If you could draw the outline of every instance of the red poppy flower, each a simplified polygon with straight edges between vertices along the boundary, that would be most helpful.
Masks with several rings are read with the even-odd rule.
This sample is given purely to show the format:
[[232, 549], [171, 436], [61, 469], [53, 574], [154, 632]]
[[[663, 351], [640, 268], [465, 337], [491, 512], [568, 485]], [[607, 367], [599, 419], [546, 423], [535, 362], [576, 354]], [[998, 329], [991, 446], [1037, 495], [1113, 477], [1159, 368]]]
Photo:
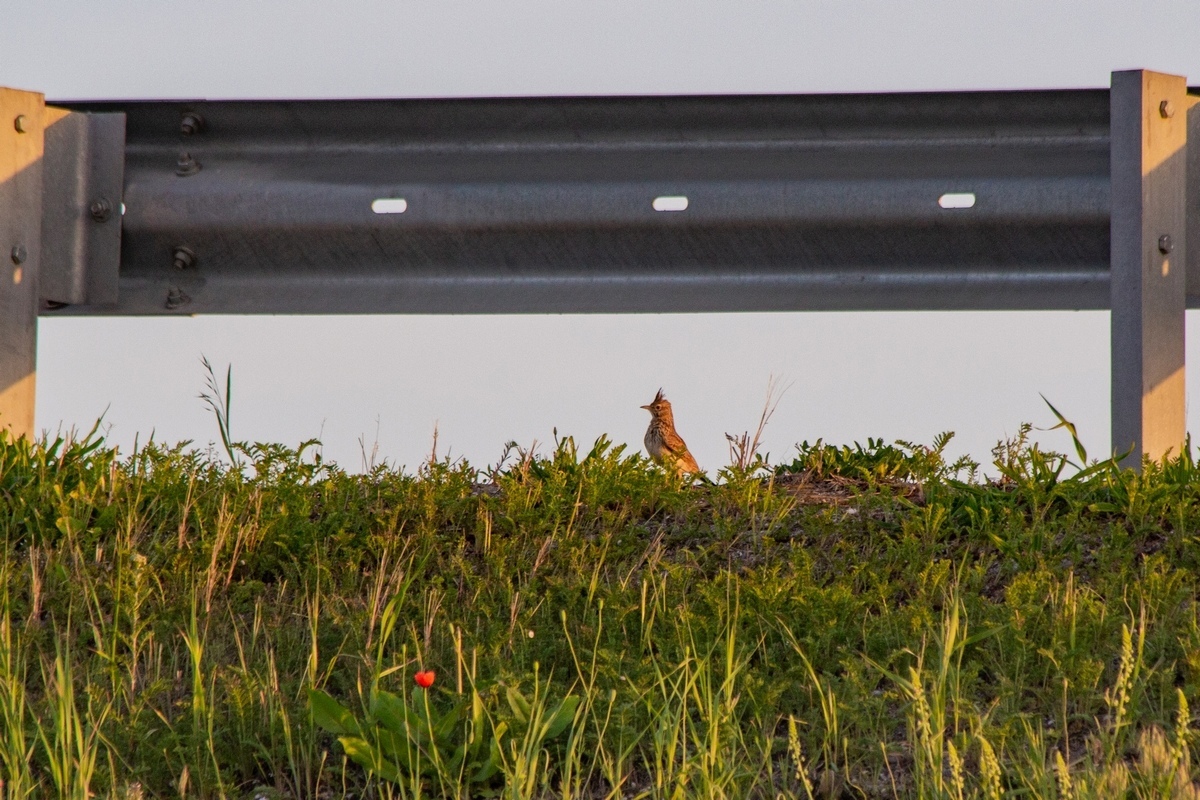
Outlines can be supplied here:
[[422, 670], [424, 671], [419, 671], [414, 674], [414, 680], [417, 685], [426, 689], [432, 686], [435, 680], [436, 674], [434, 670]]

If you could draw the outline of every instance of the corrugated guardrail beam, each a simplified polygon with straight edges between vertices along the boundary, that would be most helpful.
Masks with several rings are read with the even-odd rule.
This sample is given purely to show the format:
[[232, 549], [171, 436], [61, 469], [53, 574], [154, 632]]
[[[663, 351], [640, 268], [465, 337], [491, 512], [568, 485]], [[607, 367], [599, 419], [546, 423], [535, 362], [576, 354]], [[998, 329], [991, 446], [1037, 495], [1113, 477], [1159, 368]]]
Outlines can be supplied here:
[[1107, 308], [1109, 301], [1109, 123], [1106, 91], [1068, 91], [887, 95], [294, 102], [138, 103], [79, 105], [76, 110], [126, 114], [125, 216], [119, 299], [115, 307], [68, 307], [55, 313], [385, 313], [625, 312], [936, 308]]

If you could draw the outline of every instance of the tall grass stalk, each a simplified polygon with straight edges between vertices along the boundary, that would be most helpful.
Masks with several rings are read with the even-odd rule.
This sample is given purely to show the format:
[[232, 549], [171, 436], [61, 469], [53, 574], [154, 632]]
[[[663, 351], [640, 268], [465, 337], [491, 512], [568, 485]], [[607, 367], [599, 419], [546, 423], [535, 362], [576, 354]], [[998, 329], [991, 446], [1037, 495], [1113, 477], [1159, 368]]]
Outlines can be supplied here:
[[25, 679], [25, 649], [19, 632], [14, 632], [9, 577], [9, 561], [6, 556], [0, 563], [0, 731], [0, 775], [0, 796], [14, 800], [33, 796], [38, 784], [31, 763], [34, 744], [27, 739], [27, 710]]
[[51, 700], [49, 720], [37, 719], [36, 725], [51, 780], [59, 797], [68, 800], [87, 800], [93, 794], [93, 784], [104, 747], [101, 729], [111, 709], [111, 700], [102, 704], [88, 695], [85, 700], [81, 709], [76, 696], [70, 642], [67, 638], [57, 643], [53, 663], [43, 663], [43, 685]]

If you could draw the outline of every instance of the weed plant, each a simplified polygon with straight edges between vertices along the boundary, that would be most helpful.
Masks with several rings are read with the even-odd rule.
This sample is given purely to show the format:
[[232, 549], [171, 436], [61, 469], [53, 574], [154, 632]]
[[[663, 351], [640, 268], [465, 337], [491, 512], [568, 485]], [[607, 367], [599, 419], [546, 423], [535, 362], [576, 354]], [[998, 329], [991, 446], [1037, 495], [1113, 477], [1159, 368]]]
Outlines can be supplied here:
[[[234, 443], [224, 425], [221, 454], [151, 442], [124, 456], [92, 433], [28, 443], [0, 436], [0, 773], [5, 798], [679, 798], [1197, 798], [1195, 708], [1200, 690], [1200, 472], [1190, 450], [1139, 472], [1045, 451], [1028, 441], [1029, 428], [996, 449], [990, 480], [968, 462], [946, 463], [943, 436], [931, 447], [871, 440], [866, 446], [800, 445], [792, 462], [773, 466], [744, 455], [711, 485], [689, 486], [602, 438], [584, 453], [565, 437], [545, 456], [522, 450], [482, 473], [464, 462], [432, 458], [413, 473], [384, 466], [353, 475], [321, 459], [318, 447]], [[429, 690], [412, 688], [418, 669], [438, 674]]]

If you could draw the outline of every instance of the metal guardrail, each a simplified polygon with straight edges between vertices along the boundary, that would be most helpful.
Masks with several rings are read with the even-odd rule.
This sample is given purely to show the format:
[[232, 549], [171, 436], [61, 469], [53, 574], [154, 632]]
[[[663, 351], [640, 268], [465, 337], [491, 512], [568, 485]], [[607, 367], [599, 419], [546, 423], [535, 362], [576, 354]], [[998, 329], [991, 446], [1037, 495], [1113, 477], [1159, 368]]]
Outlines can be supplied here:
[[[567, 98], [435, 100], [68, 103], [47, 107], [40, 243], [40, 312], [44, 314], [657, 312], [856, 309], [1114, 309], [1114, 442], [1130, 440], [1154, 455], [1182, 440], [1182, 416], [1159, 445], [1143, 423], [1164, 417], [1141, 403], [1177, 371], [1182, 409], [1182, 315], [1185, 302], [1200, 307], [1200, 149], [1185, 147], [1192, 103], [1182, 78], [1138, 71], [1114, 74], [1113, 90], [794, 96]], [[0, 212], [23, 202], [0, 165]], [[1192, 141], [1200, 141], [1200, 112], [1191, 111]], [[20, 94], [0, 95], [6, 118]], [[1189, 151], [1193, 200], [1184, 201]], [[1138, 418], [1134, 428], [1118, 430], [1117, 417]], [[0, 246], [15, 237], [0, 221]], [[0, 320], [0, 345], [14, 337]]]
[[[70, 307], [56, 313], [377, 313], [632, 312], [932, 308], [1108, 308], [1109, 161], [1108, 94], [1103, 91], [896, 95], [96, 104], [67, 106], [82, 112], [125, 115], [125, 215], [117, 305]], [[403, 213], [373, 213], [377, 200], [391, 200]]]

